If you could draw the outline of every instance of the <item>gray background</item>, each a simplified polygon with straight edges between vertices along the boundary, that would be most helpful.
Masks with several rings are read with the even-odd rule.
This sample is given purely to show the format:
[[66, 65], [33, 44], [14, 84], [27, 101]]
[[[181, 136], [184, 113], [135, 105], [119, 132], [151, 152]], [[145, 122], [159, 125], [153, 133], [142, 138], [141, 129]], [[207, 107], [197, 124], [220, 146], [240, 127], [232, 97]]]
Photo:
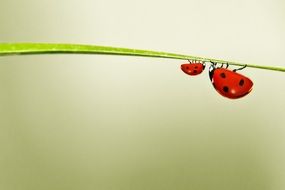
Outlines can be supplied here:
[[[91, 189], [109, 190], [116, 189], [136, 189], [255, 190], [283, 190], [285, 186], [285, 166], [284, 161], [285, 135], [284, 98], [285, 94], [284, 73], [248, 68], [241, 72], [253, 80], [255, 84], [252, 93], [244, 98], [235, 101], [223, 98], [214, 90], [208, 78], [207, 68], [200, 76], [191, 78], [180, 71], [180, 65], [184, 61], [163, 59], [113, 56], [69, 55], [39, 55], [37, 56], [1, 57], [0, 69], [0, 189], [10, 190]], [[0, 19], [1, 25], [0, 42], [52, 42], [94, 44], [166, 51], [267, 65], [277, 65], [284, 66], [285, 40], [285, 2], [281, 0], [224, 0], [206, 1], [178, 0], [174, 1], [156, 0], [137, 1], [133, 0], [1, 0], [0, 9]]]

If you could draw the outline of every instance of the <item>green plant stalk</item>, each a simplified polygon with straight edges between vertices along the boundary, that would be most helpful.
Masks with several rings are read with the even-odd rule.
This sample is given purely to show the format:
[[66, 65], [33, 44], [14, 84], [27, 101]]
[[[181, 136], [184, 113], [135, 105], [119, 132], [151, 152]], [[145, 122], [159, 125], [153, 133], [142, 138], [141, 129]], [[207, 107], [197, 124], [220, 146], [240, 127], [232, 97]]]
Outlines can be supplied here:
[[[0, 56], [21, 55], [44, 54], [99, 54], [114, 55], [135, 56], [152, 57], [165, 58], [186, 60], [191, 59], [189, 60], [194, 60], [208, 62], [227, 63], [230, 65], [243, 66], [246, 64], [237, 62], [208, 58], [200, 57], [188, 55], [184, 55], [172, 53], [163, 52], [146, 50], [134, 49], [114, 47], [103, 46], [91, 45], [67, 44], [62, 44], [40, 43], [0, 43]], [[247, 67], [262, 69], [277, 71], [285, 72], [285, 68], [283, 67], [267, 66], [251, 64], [247, 64], [246, 63]]]

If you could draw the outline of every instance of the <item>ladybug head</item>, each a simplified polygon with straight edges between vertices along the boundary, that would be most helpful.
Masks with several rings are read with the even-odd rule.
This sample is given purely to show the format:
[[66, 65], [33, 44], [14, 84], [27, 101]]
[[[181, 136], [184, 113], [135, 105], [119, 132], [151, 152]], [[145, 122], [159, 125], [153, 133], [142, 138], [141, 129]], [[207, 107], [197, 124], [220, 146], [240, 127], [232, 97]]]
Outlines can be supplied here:
[[214, 64], [212, 63], [210, 67], [209, 68], [209, 76], [211, 81], [212, 81], [213, 75], [216, 68]]

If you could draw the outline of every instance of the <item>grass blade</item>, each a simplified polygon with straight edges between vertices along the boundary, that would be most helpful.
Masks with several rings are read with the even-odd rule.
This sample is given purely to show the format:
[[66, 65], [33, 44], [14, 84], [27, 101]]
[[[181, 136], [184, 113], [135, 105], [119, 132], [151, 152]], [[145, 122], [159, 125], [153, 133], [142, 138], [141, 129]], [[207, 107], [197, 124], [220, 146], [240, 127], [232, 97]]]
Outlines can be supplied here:
[[[135, 49], [124, 48], [103, 46], [91, 45], [69, 44], [61, 44], [39, 43], [0, 43], [0, 56], [21, 55], [44, 54], [99, 54], [114, 55], [133, 56], [156, 57], [161, 58], [165, 58], [187, 60], [189, 59], [194, 60], [209, 62], [228, 63], [229, 65], [244, 66], [246, 63], [241, 63], [216, 59], [200, 57], [188, 55], [184, 55], [172, 53], [155, 51]], [[247, 64], [247, 67], [262, 69], [278, 71], [285, 72], [285, 68], [283, 67], [267, 66], [251, 64]]]

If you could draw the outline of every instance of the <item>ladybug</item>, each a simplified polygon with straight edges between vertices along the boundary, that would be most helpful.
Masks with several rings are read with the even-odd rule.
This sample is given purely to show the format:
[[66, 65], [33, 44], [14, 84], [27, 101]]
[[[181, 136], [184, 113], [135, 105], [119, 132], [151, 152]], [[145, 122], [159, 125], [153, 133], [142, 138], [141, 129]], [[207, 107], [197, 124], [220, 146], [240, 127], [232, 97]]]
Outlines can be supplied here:
[[194, 76], [199, 74], [202, 73], [205, 67], [205, 64], [200, 62], [192, 62], [189, 60], [188, 59], [189, 63], [183, 64], [181, 66], [181, 70], [185, 73], [189, 75]]
[[225, 97], [232, 99], [237, 99], [245, 96], [251, 92], [253, 86], [253, 82], [247, 77], [241, 74], [235, 72], [238, 70], [243, 70], [246, 66], [246, 64], [243, 68], [235, 69], [232, 71], [228, 69], [228, 63], [226, 67], [227, 68], [223, 68], [223, 63], [221, 67], [217, 68], [216, 67], [216, 63], [211, 62], [212, 64], [209, 69], [209, 73], [210, 79], [214, 87], [218, 93]]

